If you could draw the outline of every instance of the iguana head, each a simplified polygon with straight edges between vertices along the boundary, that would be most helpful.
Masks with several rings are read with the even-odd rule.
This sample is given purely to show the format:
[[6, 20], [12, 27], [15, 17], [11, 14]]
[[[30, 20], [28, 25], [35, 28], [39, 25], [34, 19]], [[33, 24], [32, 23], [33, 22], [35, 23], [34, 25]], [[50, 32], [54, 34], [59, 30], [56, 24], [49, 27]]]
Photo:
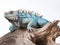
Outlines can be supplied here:
[[9, 20], [10, 21], [14, 21], [18, 20], [18, 12], [14, 11], [10, 11], [5, 13], [5, 18]]
[[5, 18], [14, 25], [18, 27], [20, 26], [18, 19], [18, 12], [14, 11], [10, 11], [5, 13]]

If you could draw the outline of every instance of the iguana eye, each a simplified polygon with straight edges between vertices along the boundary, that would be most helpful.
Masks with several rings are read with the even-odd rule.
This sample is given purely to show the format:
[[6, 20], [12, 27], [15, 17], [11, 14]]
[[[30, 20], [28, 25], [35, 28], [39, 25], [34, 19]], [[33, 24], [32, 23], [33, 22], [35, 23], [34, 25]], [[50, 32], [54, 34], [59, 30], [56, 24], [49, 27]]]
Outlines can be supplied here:
[[10, 14], [13, 14], [13, 11], [10, 11]]

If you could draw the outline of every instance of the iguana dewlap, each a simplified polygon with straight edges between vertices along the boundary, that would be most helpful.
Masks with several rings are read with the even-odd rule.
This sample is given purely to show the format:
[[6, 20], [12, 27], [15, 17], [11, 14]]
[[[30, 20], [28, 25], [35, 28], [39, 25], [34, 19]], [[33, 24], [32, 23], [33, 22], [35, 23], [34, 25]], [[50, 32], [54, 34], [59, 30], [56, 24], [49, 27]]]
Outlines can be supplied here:
[[29, 12], [21, 10], [19, 11], [10, 11], [5, 13], [5, 18], [12, 24], [9, 29], [11, 30], [9, 31], [13, 31], [20, 28], [26, 28], [31, 31], [32, 30], [35, 28], [39, 28], [37, 27], [41, 28], [42, 27], [49, 22], [49, 21], [39, 16], [36, 16], [38, 15], [32, 12]]

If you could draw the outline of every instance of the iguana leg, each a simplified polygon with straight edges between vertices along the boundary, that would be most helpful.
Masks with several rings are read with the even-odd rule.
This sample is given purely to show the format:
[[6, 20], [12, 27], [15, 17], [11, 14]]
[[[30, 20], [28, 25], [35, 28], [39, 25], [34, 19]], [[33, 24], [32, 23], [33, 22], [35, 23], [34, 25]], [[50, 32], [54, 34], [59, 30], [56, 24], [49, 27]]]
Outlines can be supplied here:
[[50, 21], [44, 20], [38, 20], [38, 24], [42, 27]]
[[28, 31], [31, 31], [35, 29], [31, 27], [33, 26], [32, 25], [34, 20], [33, 19], [28, 23], [27, 27]]
[[17, 29], [14, 25], [11, 25], [9, 28], [9, 29], [11, 32]]

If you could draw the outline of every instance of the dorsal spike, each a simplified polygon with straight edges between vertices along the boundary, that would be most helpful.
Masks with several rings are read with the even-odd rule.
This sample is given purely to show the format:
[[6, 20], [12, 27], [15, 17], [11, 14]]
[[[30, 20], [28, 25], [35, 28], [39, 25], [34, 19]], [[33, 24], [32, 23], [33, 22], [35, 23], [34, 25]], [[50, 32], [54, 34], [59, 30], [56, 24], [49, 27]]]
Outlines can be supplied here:
[[25, 12], [28, 14], [28, 11]]
[[31, 14], [32, 12], [33, 11], [28, 11], [28, 14]]
[[22, 13], [24, 13], [24, 10], [22, 10]]
[[38, 15], [36, 12], [35, 15]]
[[20, 12], [22, 13], [23, 11], [21, 8]]
[[36, 15], [41, 15], [38, 13], [36, 13]]
[[17, 10], [17, 12], [18, 14], [20, 10]]
[[22, 9], [20, 9], [16, 11], [18, 11], [18, 12], [22, 13]]
[[39, 15], [41, 14], [35, 12], [35, 15], [41, 17], [43, 17], [43, 15]]
[[32, 15], [35, 15], [35, 12], [32, 11]]
[[24, 9], [24, 13], [27, 13], [26, 9], [25, 11]]
[[43, 15], [40, 15], [40, 17], [43, 17]]

